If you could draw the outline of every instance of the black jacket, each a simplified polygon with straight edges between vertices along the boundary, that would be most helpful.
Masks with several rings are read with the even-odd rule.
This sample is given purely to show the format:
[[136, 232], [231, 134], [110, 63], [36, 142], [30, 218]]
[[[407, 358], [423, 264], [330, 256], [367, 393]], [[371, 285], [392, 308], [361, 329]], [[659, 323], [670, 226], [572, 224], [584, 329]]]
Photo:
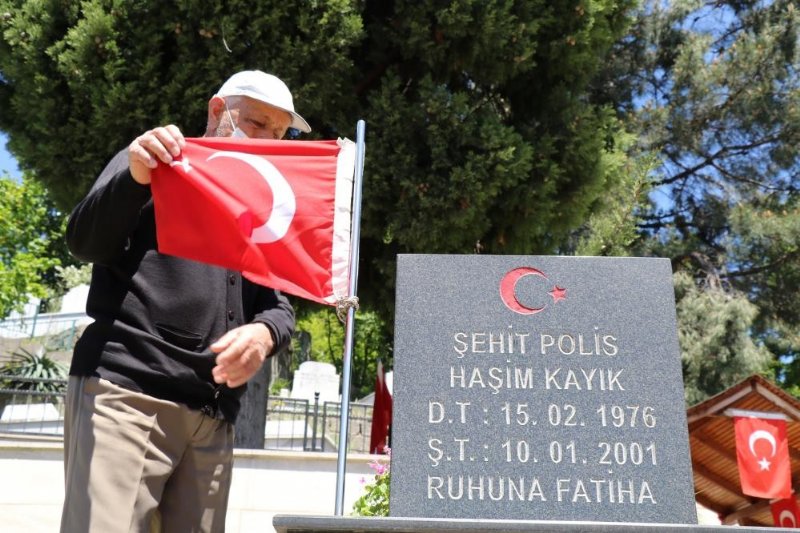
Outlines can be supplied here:
[[234, 422], [244, 386], [232, 390], [214, 383], [211, 373], [215, 356], [207, 347], [229, 330], [246, 323], [261, 322], [269, 328], [275, 341], [274, 353], [289, 343], [294, 325], [294, 314], [288, 300], [277, 291], [250, 283], [237, 272], [161, 254], [157, 250], [153, 203], [149, 186], [142, 186], [134, 181], [129, 172], [127, 150], [123, 150], [107, 165], [86, 197], [72, 210], [67, 229], [67, 245], [77, 259], [94, 263], [86, 313], [94, 319], [75, 346], [70, 375], [98, 376], [124, 387], [159, 398], [185, 404]]

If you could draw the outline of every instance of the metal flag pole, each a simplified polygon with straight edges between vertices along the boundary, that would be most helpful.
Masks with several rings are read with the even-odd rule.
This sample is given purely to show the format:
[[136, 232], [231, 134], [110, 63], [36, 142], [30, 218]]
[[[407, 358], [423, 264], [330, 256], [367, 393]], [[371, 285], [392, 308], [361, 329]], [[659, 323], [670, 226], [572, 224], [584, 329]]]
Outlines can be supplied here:
[[[349, 430], [349, 418], [351, 377], [355, 307], [351, 305], [347, 309], [345, 342], [343, 364], [342, 400], [341, 405], [337, 468], [337, 476], [335, 510], [335, 516], [342, 516], [345, 482], [346, 454]], [[364, 120], [358, 120], [356, 131], [356, 155], [353, 191], [353, 202], [349, 278], [349, 298], [356, 297], [359, 255], [360, 231], [361, 196], [365, 148], [364, 140], [365, 124]]]

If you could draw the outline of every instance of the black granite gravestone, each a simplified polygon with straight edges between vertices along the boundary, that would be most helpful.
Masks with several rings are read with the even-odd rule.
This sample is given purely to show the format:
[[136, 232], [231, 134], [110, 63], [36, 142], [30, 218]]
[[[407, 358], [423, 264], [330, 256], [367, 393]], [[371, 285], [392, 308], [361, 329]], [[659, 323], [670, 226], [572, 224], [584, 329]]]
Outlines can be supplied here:
[[463, 518], [696, 524], [696, 519], [670, 263], [667, 259], [527, 256], [402, 255], [398, 257], [394, 366], [394, 409], [392, 439], [390, 515], [396, 517]]

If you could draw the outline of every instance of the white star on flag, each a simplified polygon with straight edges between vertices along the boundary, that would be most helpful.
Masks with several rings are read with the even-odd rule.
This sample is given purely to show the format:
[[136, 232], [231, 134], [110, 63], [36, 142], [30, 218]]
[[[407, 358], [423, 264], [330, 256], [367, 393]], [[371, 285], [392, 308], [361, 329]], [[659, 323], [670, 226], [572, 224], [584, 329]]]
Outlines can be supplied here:
[[184, 169], [184, 173], [189, 173], [192, 169], [188, 157], [185, 157], [180, 160], [175, 160], [170, 163], [170, 167], [174, 167], [179, 166]]
[[730, 410], [725, 412], [734, 418], [734, 427], [737, 461], [742, 493], [749, 496], [768, 499], [783, 499], [792, 497], [791, 459], [789, 453], [789, 443], [786, 426], [788, 417], [781, 413], [766, 413], [750, 411]]

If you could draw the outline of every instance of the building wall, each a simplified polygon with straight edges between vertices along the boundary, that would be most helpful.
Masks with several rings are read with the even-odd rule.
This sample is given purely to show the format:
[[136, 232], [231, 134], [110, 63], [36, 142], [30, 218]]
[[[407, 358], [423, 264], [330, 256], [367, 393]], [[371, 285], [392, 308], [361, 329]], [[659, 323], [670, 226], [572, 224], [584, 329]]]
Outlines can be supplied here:
[[[232, 533], [273, 532], [272, 517], [276, 514], [293, 514], [334, 515], [335, 507], [337, 453], [287, 452], [236, 449], [235, 454], [233, 478], [227, 520], [227, 531]], [[61, 507], [64, 498], [62, 448], [61, 442], [0, 441], [0, 529], [6, 533], [51, 533], [59, 530]], [[372, 479], [374, 472], [367, 464], [378, 456], [359, 455], [348, 456], [345, 481], [344, 514], [349, 514], [353, 504], [363, 491], [363, 481]]]

